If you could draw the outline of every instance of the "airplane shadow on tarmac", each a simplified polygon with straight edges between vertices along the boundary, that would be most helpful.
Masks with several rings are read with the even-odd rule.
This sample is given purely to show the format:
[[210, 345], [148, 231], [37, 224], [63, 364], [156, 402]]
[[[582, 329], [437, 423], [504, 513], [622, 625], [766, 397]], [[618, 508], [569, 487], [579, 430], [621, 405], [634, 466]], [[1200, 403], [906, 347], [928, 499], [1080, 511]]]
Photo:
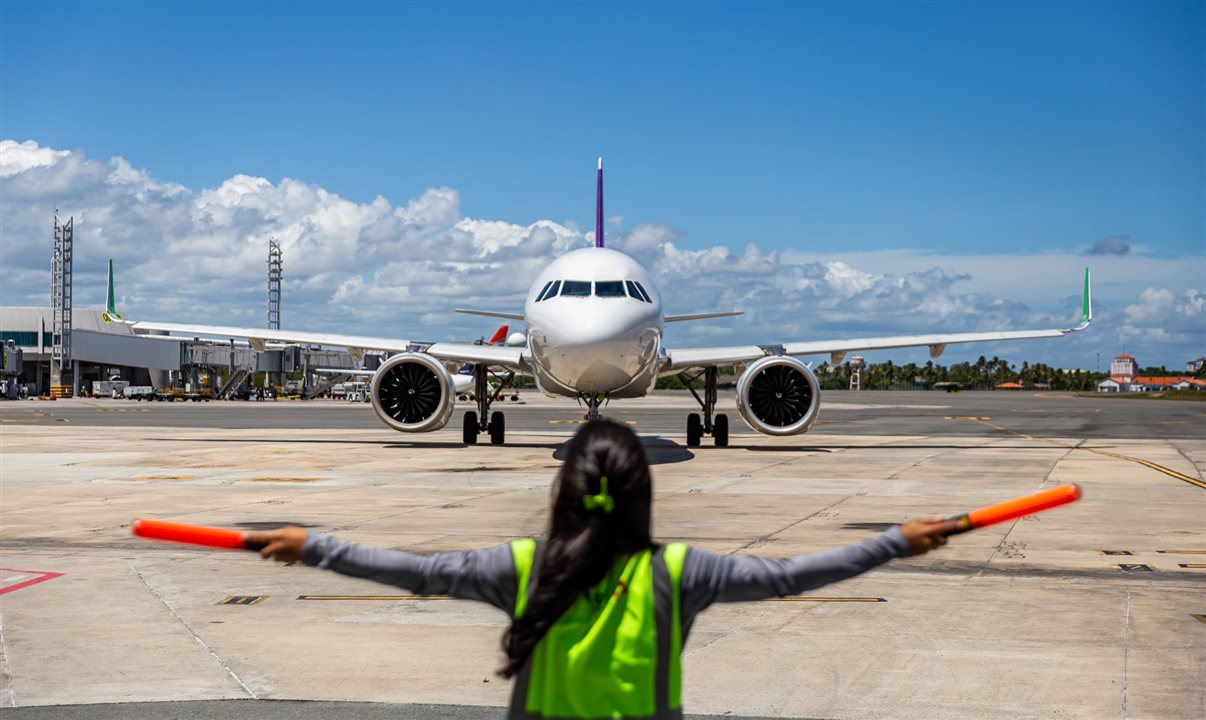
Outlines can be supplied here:
[[[173, 442], [224, 443], [280, 445], [285, 444], [324, 444], [377, 445], [391, 449], [446, 449], [465, 446], [456, 442], [355, 440], [347, 439], [292, 439], [243, 437], [239, 438], [148, 438], [149, 441]], [[673, 464], [694, 459], [695, 453], [673, 441], [658, 437], [642, 436], [640, 439], [651, 465]], [[518, 442], [506, 443], [502, 448], [545, 448], [553, 451], [553, 459], [564, 461], [569, 440], [558, 442]]]
[[[971, 450], [989, 447], [994, 450], [1005, 449], [1033, 449], [1034, 445], [982, 445], [918, 443], [901, 444], [889, 442], [881, 445], [839, 444], [823, 446], [789, 445], [742, 445], [732, 444], [725, 449], [758, 452], [830, 453], [845, 450]], [[336, 439], [245, 438], [147, 438], [147, 441], [251, 444], [260, 443], [272, 445], [291, 444], [325, 444], [374, 445], [396, 449], [445, 449], [468, 446], [455, 442]], [[696, 453], [677, 442], [656, 436], [640, 436], [651, 465], [672, 464], [695, 459]], [[554, 459], [564, 461], [568, 440], [560, 442], [510, 442], [500, 447], [509, 448], [546, 448], [552, 450]], [[706, 453], [711, 451], [710, 446], [702, 446], [701, 450]]]
[[[640, 441], [645, 451], [650, 465], [656, 465], [673, 464], [688, 461], [695, 457], [694, 453], [676, 442], [659, 437], [639, 436]], [[568, 441], [565, 441], [554, 451], [553, 458], [564, 462], [567, 453]]]
[[995, 444], [989, 445], [929, 444], [918, 444], [914, 443], [906, 444], [889, 443], [880, 445], [838, 445], [816, 446], [768, 446], [764, 445], [752, 446], [729, 445], [730, 449], [739, 449], [755, 452], [788, 452], [829, 453], [845, 450], [970, 450], [989, 448], [994, 450], [1003, 449], [1033, 449], [1035, 445], [1021, 445], [1011, 446]]

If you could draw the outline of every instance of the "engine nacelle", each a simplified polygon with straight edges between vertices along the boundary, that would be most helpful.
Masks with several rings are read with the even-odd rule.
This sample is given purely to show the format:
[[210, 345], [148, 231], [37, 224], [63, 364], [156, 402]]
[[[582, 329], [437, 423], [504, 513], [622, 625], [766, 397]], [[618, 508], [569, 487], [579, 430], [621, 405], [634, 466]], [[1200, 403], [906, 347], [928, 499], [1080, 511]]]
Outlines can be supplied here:
[[373, 377], [370, 393], [373, 408], [382, 421], [391, 428], [403, 432], [427, 432], [441, 429], [447, 424], [453, 413], [455, 401], [454, 380], [441, 361], [421, 353], [403, 353], [392, 357], [382, 364]]
[[758, 360], [751, 364], [738, 380], [736, 387], [738, 409], [742, 417], [750, 427], [762, 433], [772, 435], [793, 435], [808, 431], [818, 418], [820, 388], [815, 376], [804, 363], [790, 356], [770, 356]]

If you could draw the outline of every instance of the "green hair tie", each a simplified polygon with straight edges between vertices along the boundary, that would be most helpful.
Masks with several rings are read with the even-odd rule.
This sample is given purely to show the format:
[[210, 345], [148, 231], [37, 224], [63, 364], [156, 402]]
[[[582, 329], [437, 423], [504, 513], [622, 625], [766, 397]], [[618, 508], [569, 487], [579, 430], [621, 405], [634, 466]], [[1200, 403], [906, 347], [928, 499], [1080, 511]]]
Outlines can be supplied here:
[[606, 476], [602, 476], [600, 480], [600, 492], [595, 495], [588, 495], [583, 498], [583, 505], [588, 512], [597, 509], [601, 509], [606, 514], [610, 514], [614, 509], [614, 500], [608, 493], [607, 484], [608, 480]]

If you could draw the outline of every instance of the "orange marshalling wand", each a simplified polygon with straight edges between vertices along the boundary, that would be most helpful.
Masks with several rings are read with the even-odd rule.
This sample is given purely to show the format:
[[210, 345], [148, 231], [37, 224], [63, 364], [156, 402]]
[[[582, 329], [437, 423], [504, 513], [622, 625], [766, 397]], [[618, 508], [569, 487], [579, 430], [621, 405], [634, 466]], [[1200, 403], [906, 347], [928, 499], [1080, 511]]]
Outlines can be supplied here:
[[1058, 487], [991, 505], [949, 519], [960, 522], [960, 528], [948, 534], [956, 534], [991, 525], [1038, 512], [1078, 500], [1081, 496], [1080, 487], [1076, 484], [1066, 484]]
[[257, 543], [248, 543], [246, 532], [230, 529], [141, 518], [134, 521], [131, 527], [132, 533], [136, 536], [149, 539], [191, 544], [224, 549], [243, 549], [257, 551], [262, 547]]

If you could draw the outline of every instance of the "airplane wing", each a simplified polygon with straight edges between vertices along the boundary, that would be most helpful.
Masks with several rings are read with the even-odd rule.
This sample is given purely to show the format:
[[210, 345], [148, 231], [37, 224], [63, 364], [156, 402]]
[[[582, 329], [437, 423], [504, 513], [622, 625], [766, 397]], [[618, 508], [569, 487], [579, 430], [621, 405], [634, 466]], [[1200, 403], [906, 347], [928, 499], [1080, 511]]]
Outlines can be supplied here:
[[525, 348], [518, 347], [482, 345], [466, 343], [447, 343], [434, 343], [425, 350], [427, 354], [442, 360], [483, 364], [493, 367], [503, 367], [518, 371], [530, 371], [525, 354]]
[[376, 374], [376, 370], [356, 369], [332, 368], [312, 368], [311, 372], [322, 374], [335, 375], [346, 375], [358, 377], [370, 377]]
[[356, 362], [362, 362], [365, 350], [379, 350], [393, 352], [406, 352], [411, 346], [410, 341], [402, 339], [369, 337], [328, 333], [321, 333], [226, 326], [217, 326], [136, 321], [130, 324], [135, 331], [147, 331], [166, 332], [176, 335], [247, 339], [257, 352], [264, 351], [266, 342], [279, 342], [318, 345], [333, 347], [345, 347]]
[[[167, 332], [174, 335], [192, 337], [200, 336], [207, 337], [247, 339], [255, 350], [263, 351], [267, 342], [295, 343], [345, 348], [357, 363], [362, 362], [366, 350], [405, 352], [415, 349], [415, 343], [402, 339], [254, 328], [167, 323], [139, 321], [130, 324], [135, 331]], [[427, 347], [425, 352], [442, 360], [466, 363], [481, 363], [517, 370], [527, 369], [523, 348], [480, 345], [465, 343], [436, 343]]]
[[932, 358], [938, 358], [949, 344], [1060, 337], [1086, 329], [1090, 325], [1092, 313], [1089, 269], [1086, 267], [1081, 324], [1073, 328], [954, 333], [923, 335], [793, 342], [767, 346], [750, 345], [733, 347], [668, 349], [661, 373], [671, 373], [693, 368], [749, 362], [770, 354], [797, 355], [829, 354], [833, 365], [841, 363], [849, 352], [928, 346]]

